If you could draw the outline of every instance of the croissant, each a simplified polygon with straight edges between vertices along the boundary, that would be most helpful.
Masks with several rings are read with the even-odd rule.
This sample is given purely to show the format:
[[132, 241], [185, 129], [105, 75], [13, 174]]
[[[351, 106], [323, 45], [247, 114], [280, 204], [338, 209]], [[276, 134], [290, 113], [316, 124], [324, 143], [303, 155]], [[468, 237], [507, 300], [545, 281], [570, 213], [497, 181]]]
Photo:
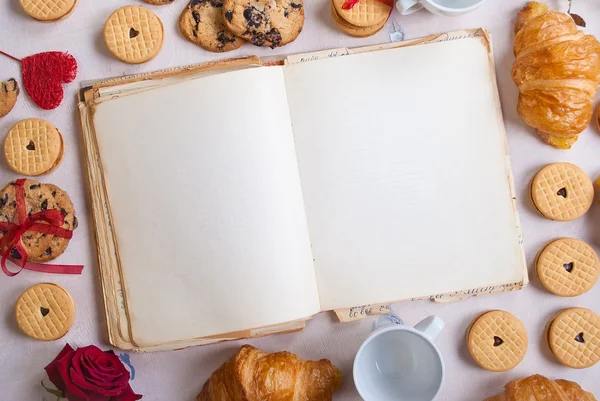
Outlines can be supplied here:
[[503, 393], [483, 401], [596, 401], [596, 398], [590, 393], [586, 392], [576, 383], [564, 380], [560, 380], [552, 381], [541, 375], [535, 375], [527, 378], [514, 381], [507, 384]]
[[520, 92], [518, 106], [518, 112], [526, 124], [536, 129], [539, 136], [550, 144], [558, 148], [567, 149], [577, 140], [578, 136], [590, 123], [593, 112], [592, 102], [600, 81], [600, 44], [592, 35], [586, 35], [578, 29], [572, 18], [567, 14], [549, 10], [546, 4], [532, 1], [519, 12], [515, 26], [514, 54], [516, 59], [513, 66], [512, 77]]
[[216, 370], [204, 385], [196, 401], [332, 401], [333, 392], [341, 386], [341, 372], [329, 361], [324, 359], [319, 361], [303, 361], [295, 355], [286, 351], [269, 354], [263, 352], [249, 345], [243, 345], [233, 358]]

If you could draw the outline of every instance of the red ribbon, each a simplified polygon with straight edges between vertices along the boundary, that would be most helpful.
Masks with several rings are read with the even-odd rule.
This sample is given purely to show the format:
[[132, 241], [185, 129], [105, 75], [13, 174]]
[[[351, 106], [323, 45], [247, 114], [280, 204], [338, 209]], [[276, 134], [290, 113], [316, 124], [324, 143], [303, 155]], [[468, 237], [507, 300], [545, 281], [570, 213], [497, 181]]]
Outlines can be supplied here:
[[[346, 0], [344, 4], [342, 5], [342, 9], [346, 10], [350, 10], [351, 9], [357, 4], [361, 1], [359, 0]], [[393, 10], [394, 4], [394, 0], [376, 0], [378, 1], [389, 6], [391, 9], [390, 8], [390, 13], [391, 15], [391, 10]]]
[[[2, 270], [7, 276], [12, 277], [20, 273], [23, 269], [40, 272], [59, 274], [81, 274], [83, 267], [82, 265], [59, 265], [35, 263], [27, 263], [27, 254], [21, 244], [21, 236], [28, 231], [32, 231], [55, 236], [71, 240], [73, 231], [61, 228], [64, 222], [64, 215], [58, 210], [46, 210], [27, 216], [24, 191], [24, 187], [25, 179], [18, 179], [15, 183], [16, 204], [17, 212], [17, 223], [5, 222], [0, 222], [0, 231], [6, 231], [5, 235], [0, 240], [0, 248], [7, 247], [2, 256], [0, 263]], [[6, 265], [6, 261], [9, 260], [19, 266], [19, 261], [9, 255], [14, 248], [19, 253], [21, 260], [19, 272], [11, 272]]]

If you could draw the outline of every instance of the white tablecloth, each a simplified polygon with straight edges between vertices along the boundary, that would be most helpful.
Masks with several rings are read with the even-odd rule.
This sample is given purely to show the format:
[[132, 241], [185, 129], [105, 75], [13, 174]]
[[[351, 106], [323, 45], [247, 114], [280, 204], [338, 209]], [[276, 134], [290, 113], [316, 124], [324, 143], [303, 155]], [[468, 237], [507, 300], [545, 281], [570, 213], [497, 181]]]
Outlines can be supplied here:
[[[584, 239], [600, 250], [600, 206], [595, 204], [587, 215], [575, 222], [559, 223], [544, 219], [535, 212], [528, 198], [528, 185], [534, 173], [549, 162], [566, 161], [579, 165], [594, 179], [600, 172], [600, 137], [596, 128], [590, 128], [571, 151], [556, 150], [540, 142], [516, 114], [517, 90], [511, 80], [513, 20], [525, 0], [491, 0], [472, 13], [454, 18], [435, 16], [424, 11], [403, 18], [396, 12], [383, 30], [371, 38], [356, 39], [345, 36], [336, 27], [330, 14], [329, 0], [305, 0], [306, 22], [304, 31], [295, 43], [273, 50], [256, 48], [248, 44], [226, 56], [283, 54], [388, 42], [392, 21], [404, 29], [408, 38], [472, 27], [485, 27], [492, 33], [502, 102], [530, 271], [531, 283], [524, 291], [481, 297], [443, 305], [427, 301], [394, 305], [394, 311], [410, 325], [430, 314], [438, 314], [448, 325], [437, 341], [445, 359], [447, 376], [440, 400], [480, 400], [500, 391], [505, 382], [535, 373], [578, 381], [585, 389], [600, 395], [600, 365], [579, 371], [563, 367], [554, 361], [543, 341], [544, 325], [553, 314], [564, 307], [581, 306], [600, 311], [600, 284], [585, 295], [572, 299], [559, 298], [544, 291], [536, 277], [532, 264], [539, 247], [554, 237], [569, 236]], [[71, 195], [80, 219], [80, 226], [60, 262], [86, 264], [82, 276], [56, 276], [25, 272], [14, 278], [0, 276], [0, 400], [41, 400], [45, 394], [40, 385], [45, 376], [44, 368], [67, 342], [75, 347], [93, 344], [107, 348], [88, 203], [82, 168], [76, 98], [78, 83], [67, 85], [64, 103], [55, 111], [44, 111], [36, 107], [23, 92], [14, 110], [0, 121], [1, 136], [19, 119], [37, 117], [51, 121], [60, 129], [67, 144], [63, 164], [53, 173], [40, 180], [58, 185]], [[73, 14], [62, 22], [46, 24], [34, 21], [23, 13], [17, 0], [0, 1], [0, 49], [21, 57], [48, 50], [70, 51], [80, 63], [77, 82], [149, 71], [225, 57], [204, 51], [183, 39], [178, 30], [177, 21], [186, 0], [177, 0], [171, 5], [152, 8], [164, 22], [166, 36], [164, 46], [158, 57], [142, 65], [127, 65], [113, 58], [103, 43], [103, 24], [112, 11], [125, 4], [142, 4], [133, 0], [81, 0]], [[169, 352], [130, 355], [136, 374], [131, 386], [147, 400], [193, 400], [210, 373], [231, 356], [240, 345], [241, 341]], [[330, 313], [323, 313], [312, 319], [304, 332], [247, 341], [265, 351], [290, 350], [305, 358], [328, 358], [343, 370], [344, 384], [335, 399], [351, 401], [360, 399], [354, 388], [352, 377], [352, 360], [359, 346], [369, 333], [376, 317], [345, 324], [338, 323]], [[506, 309], [520, 317], [529, 331], [530, 345], [524, 361], [514, 370], [504, 373], [491, 373], [475, 366], [464, 345], [467, 326], [477, 314], [492, 308]], [[73, 328], [63, 339], [49, 343], [34, 341], [20, 333], [15, 322], [13, 305], [20, 293], [29, 285], [52, 280], [68, 289], [76, 300], [77, 316]], [[574, 0], [574, 10], [588, 21], [587, 31], [600, 38], [600, 2], [596, 0]], [[20, 76], [19, 63], [0, 56], [0, 80]], [[0, 157], [0, 185], [17, 177]], [[566, 11], [568, 0], [550, 0], [551, 6]]]

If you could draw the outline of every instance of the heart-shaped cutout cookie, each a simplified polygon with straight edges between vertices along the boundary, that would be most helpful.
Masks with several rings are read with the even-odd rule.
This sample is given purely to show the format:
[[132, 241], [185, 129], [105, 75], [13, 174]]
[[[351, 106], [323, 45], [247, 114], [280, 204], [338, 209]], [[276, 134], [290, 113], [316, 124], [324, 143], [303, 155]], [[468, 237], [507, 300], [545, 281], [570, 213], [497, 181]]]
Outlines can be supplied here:
[[63, 84], [70, 83], [76, 78], [78, 66], [77, 62], [73, 56], [69, 54], [60, 52], [46, 52], [33, 55], [25, 58], [21, 60], [22, 64], [23, 87], [29, 96], [37, 105], [43, 109], [48, 110], [54, 109], [60, 105], [64, 96]]

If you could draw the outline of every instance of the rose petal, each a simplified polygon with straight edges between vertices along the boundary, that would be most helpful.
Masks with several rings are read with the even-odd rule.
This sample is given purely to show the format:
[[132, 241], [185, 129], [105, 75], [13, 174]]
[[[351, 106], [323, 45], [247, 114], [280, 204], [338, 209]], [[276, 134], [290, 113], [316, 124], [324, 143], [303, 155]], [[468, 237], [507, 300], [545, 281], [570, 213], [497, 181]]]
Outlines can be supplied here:
[[76, 393], [68, 391], [64, 393], [65, 397], [68, 401], [89, 401], [89, 397], [85, 394], [83, 393], [82, 392], [83, 396], [80, 396], [79, 393]]
[[98, 387], [94, 385], [87, 382], [83, 376], [74, 369], [72, 367], [69, 372], [71, 379], [75, 385], [79, 387], [80, 389], [85, 390], [88, 392], [96, 392], [97, 388]]
[[65, 385], [63, 380], [58, 370], [58, 361], [69, 354], [74, 353], [73, 348], [67, 343], [60, 352], [52, 362], [45, 367], [49, 379], [59, 390], [63, 391], [65, 389]]
[[78, 396], [85, 399], [86, 395], [83, 391], [74, 384], [71, 378], [70, 373], [71, 366], [72, 362], [72, 356], [76, 353], [67, 353], [58, 361], [57, 366], [58, 373], [62, 379], [64, 385], [63, 392], [67, 393], [71, 393], [75, 396]]

